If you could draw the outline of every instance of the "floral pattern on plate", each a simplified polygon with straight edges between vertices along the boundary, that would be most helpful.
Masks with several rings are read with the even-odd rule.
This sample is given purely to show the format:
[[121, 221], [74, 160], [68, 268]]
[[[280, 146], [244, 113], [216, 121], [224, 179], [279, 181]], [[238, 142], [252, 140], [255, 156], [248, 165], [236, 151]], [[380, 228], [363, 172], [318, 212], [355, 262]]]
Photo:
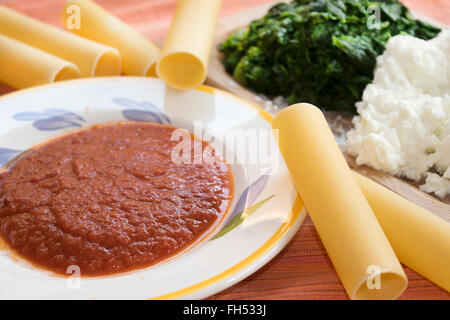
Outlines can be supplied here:
[[[229, 216], [225, 225], [211, 240], [217, 239], [223, 236], [227, 233], [235, 228], [239, 225], [248, 217], [273, 197], [276, 195], [274, 194], [262, 200], [257, 203], [253, 204], [254, 202], [262, 192], [266, 185], [269, 178], [269, 174], [268, 173], [261, 176], [251, 184], [243, 191], [236, 204], [232, 212]], [[250, 206], [246, 207], [247, 204], [250, 204]]]
[[150, 122], [154, 122], [162, 124], [172, 124], [171, 120], [154, 104], [150, 102], [146, 101], [137, 102], [130, 99], [118, 97], [111, 100], [118, 105], [128, 108], [121, 113], [126, 119], [134, 121]]
[[33, 121], [33, 125], [36, 129], [44, 131], [48, 131], [64, 129], [72, 128], [77, 127], [81, 127], [85, 121], [82, 117], [75, 113], [61, 109], [47, 109], [41, 112], [23, 112], [15, 114], [12, 118], [18, 121]]

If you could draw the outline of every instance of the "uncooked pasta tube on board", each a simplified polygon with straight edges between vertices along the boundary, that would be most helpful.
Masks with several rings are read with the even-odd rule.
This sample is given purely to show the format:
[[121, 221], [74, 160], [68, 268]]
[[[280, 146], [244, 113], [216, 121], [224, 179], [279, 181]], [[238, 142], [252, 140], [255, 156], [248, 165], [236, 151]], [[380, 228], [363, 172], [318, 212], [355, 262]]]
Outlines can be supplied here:
[[31, 18], [4, 6], [0, 6], [0, 34], [10, 37], [71, 62], [77, 65], [80, 70], [82, 77], [119, 75], [121, 70], [120, 61], [120, 55], [117, 49], [83, 38]]
[[341, 280], [347, 293], [351, 299], [394, 299], [401, 295], [407, 286], [407, 278], [389, 242], [345, 160], [321, 111], [314, 106], [307, 104], [297, 104], [283, 110], [274, 118], [273, 129], [279, 129], [279, 146], [296, 188], [301, 197], [310, 216]]
[[12, 87], [20, 89], [32, 86], [50, 83], [57, 81], [72, 79], [80, 77], [80, 72], [77, 66], [72, 63], [25, 44], [13, 39], [0, 34], [0, 82], [7, 84]]
[[[155, 45], [129, 26], [94, 2], [90, 0], [68, 0], [65, 5], [62, 14], [63, 23], [67, 29], [76, 34], [89, 39], [117, 48], [122, 56], [122, 69], [124, 74], [138, 76], [156, 76], [155, 69], [156, 62], [159, 57], [160, 49]], [[77, 21], [77, 14], [79, 14], [79, 26], [76, 25]]]
[[221, 5], [221, 0], [179, 0], [175, 12], [168, 34], [165, 40], [160, 59], [157, 64], [157, 74], [167, 85], [173, 88], [183, 90], [197, 87], [203, 83], [206, 77], [209, 60], [219, 13]]
[[450, 223], [407, 200], [397, 194], [361, 175], [353, 173], [367, 199], [390, 243], [401, 262], [446, 290], [450, 293]]

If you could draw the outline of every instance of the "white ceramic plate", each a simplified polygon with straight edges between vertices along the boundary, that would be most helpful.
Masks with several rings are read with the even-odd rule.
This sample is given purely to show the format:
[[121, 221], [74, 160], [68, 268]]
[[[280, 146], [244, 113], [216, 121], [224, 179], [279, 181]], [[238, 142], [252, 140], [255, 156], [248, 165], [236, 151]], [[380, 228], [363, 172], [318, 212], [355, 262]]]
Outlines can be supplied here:
[[[235, 194], [230, 210], [220, 225], [197, 245], [160, 264], [128, 273], [104, 277], [78, 279], [73, 276], [64, 278], [32, 266], [20, 259], [14, 259], [7, 250], [0, 251], [0, 299], [173, 299], [178, 298], [193, 299], [204, 298], [220, 291], [247, 277], [268, 262], [289, 242], [300, 226], [305, 216], [305, 211], [290, 180], [288, 171], [277, 149], [275, 155], [270, 164], [236, 160], [232, 167], [235, 184]], [[4, 165], [19, 153], [50, 138], [70, 131], [100, 123], [131, 120], [169, 123], [192, 131], [200, 122], [204, 128], [195, 135], [213, 132], [214, 137], [228, 135], [236, 129], [260, 132], [270, 132], [272, 116], [261, 109], [225, 92], [206, 86], [183, 92], [175, 91], [165, 87], [164, 83], [158, 79], [131, 77], [113, 77], [76, 80], [28, 89], [0, 97], [0, 166]], [[225, 142], [225, 150], [235, 150], [231, 142]], [[226, 232], [222, 230], [230, 229], [230, 220], [236, 227]], [[267, 138], [270, 143], [275, 143], [270, 133]], [[233, 156], [237, 159], [240, 154], [236, 151]], [[239, 215], [245, 207], [244, 214]]]

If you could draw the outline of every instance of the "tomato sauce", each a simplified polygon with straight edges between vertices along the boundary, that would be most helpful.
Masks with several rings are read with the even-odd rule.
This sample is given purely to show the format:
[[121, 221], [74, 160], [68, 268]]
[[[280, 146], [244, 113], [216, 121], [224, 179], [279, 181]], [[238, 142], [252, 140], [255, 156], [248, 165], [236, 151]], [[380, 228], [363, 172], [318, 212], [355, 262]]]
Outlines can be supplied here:
[[214, 163], [190, 164], [176, 164], [171, 159], [171, 151], [178, 142], [170, 140], [175, 127], [146, 123], [121, 123], [92, 127], [50, 141], [28, 151], [0, 175], [0, 235], [6, 244], [16, 253], [36, 265], [60, 274], [65, 274], [68, 267], [74, 264], [80, 268], [82, 276], [107, 275], [146, 267], [172, 256], [198, 241], [216, 226], [229, 207], [233, 192], [233, 181], [230, 166], [218, 157]]

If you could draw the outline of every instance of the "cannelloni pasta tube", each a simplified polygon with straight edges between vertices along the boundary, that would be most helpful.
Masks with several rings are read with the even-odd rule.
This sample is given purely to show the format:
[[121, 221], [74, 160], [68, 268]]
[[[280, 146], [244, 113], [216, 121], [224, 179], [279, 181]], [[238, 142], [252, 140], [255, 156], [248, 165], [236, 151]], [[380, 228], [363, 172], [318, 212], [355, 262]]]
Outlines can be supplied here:
[[450, 223], [411, 202], [382, 186], [354, 172], [355, 177], [367, 199], [396, 254], [401, 262], [446, 290], [450, 293]]
[[119, 75], [120, 73], [120, 55], [117, 49], [77, 36], [26, 16], [4, 6], [0, 6], [0, 33], [64, 59], [77, 65], [81, 73], [81, 77]]
[[13, 39], [0, 34], [0, 81], [13, 87], [19, 89], [42, 84], [51, 83], [56, 81], [72, 79], [80, 77], [80, 72], [77, 66], [72, 63], [25, 44]]
[[279, 147], [291, 174], [296, 188], [302, 198], [325, 247], [342, 282], [350, 298], [355, 299], [392, 299], [398, 297], [407, 287], [407, 278], [388, 240], [347, 164], [321, 111], [310, 104], [297, 104], [282, 110], [274, 119], [273, 128], [279, 130]]
[[[64, 25], [72, 32], [83, 37], [117, 48], [122, 56], [122, 69], [124, 74], [139, 76], [155, 76], [155, 65], [160, 53], [160, 49], [155, 45], [119, 19], [108, 12], [91, 0], [70, 0], [66, 2], [62, 15]], [[71, 17], [78, 12], [80, 15], [80, 27], [72, 26]]]
[[221, 0], [179, 0], [175, 12], [167, 37], [165, 40], [160, 59], [157, 64], [157, 75], [168, 85], [173, 88], [183, 90], [196, 87], [202, 84], [206, 77], [208, 64], [218, 17], [221, 4]]

